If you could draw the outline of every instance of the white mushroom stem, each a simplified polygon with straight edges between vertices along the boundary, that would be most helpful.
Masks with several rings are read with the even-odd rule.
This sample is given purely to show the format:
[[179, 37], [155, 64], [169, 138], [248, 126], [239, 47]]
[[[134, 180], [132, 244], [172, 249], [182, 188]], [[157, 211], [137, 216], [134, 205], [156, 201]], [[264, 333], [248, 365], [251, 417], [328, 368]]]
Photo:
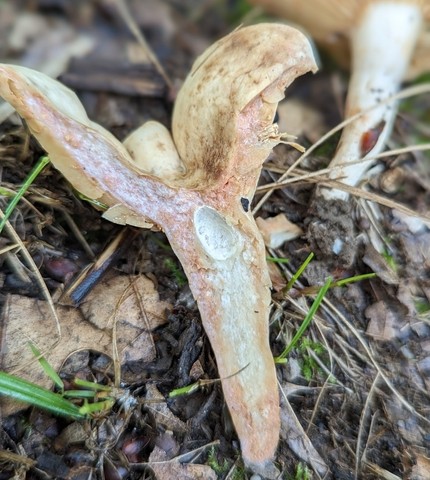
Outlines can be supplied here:
[[141, 127], [122, 144], [101, 127], [90, 121], [76, 96], [62, 85], [34, 71], [0, 64], [0, 93], [26, 121], [30, 129], [48, 153], [52, 162], [80, 192], [109, 206], [103, 217], [112, 221], [142, 226], [155, 223], [165, 232], [186, 273], [216, 358], [226, 401], [241, 444], [243, 457], [247, 464], [261, 468], [274, 456], [279, 437], [280, 421], [279, 402], [275, 367], [269, 343], [269, 328], [270, 280], [267, 272], [264, 244], [249, 208], [263, 163], [272, 149], [282, 139], [273, 120], [278, 102], [284, 97], [284, 90], [296, 77], [316, 68], [310, 45], [301, 33], [287, 26], [262, 24], [238, 30], [216, 43], [198, 58], [178, 95], [172, 119], [173, 140], [166, 128], [152, 122]]
[[[329, 166], [338, 167], [329, 174], [331, 179], [339, 180], [350, 186], [356, 186], [369, 166], [372, 160], [365, 160], [381, 152], [391, 132], [397, 109], [395, 102], [376, 106], [396, 92], [406, 73], [417, 40], [422, 28], [422, 16], [421, 7], [416, 2], [398, 1], [381, 1], [379, 2], [369, 2], [363, 10], [351, 37], [352, 59], [352, 72], [346, 106], [346, 117], [348, 118], [360, 112], [365, 112], [370, 108], [375, 107], [344, 128], [337, 151]], [[348, 200], [348, 192], [335, 189], [321, 188], [321, 194], [328, 200]], [[348, 164], [363, 159], [361, 163], [350, 165]]]

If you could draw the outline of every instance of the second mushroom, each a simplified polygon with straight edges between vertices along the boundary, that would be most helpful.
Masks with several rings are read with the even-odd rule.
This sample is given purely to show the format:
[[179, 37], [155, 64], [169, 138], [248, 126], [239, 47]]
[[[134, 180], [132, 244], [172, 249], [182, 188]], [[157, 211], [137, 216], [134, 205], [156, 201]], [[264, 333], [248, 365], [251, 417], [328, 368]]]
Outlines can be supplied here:
[[51, 161], [78, 190], [90, 198], [99, 200], [110, 208], [103, 215], [113, 222], [143, 226], [157, 225], [165, 232], [188, 277], [191, 290], [198, 304], [204, 327], [215, 353], [224, 394], [240, 441], [244, 460], [249, 465], [262, 466], [273, 457], [279, 437], [280, 419], [276, 374], [268, 337], [268, 321], [270, 298], [270, 282], [266, 267], [264, 245], [249, 208], [263, 162], [282, 136], [273, 121], [278, 102], [284, 97], [284, 90], [296, 77], [316, 68], [311, 49], [305, 37], [296, 30], [286, 26], [262, 24], [237, 30], [216, 43], [198, 58], [177, 97], [172, 120], [173, 139], [166, 128], [155, 122], [146, 123], [121, 144], [106, 130], [90, 121], [76, 96], [61, 84], [37, 72], [16, 66], [0, 65], [0, 93], [26, 121], [31, 131], [49, 154]]
[[354, 233], [348, 187], [358, 185], [378, 154], [383, 150], [391, 133], [397, 111], [397, 103], [386, 101], [398, 91], [400, 84], [406, 77], [410, 78], [429, 69], [429, 33], [424, 24], [430, 19], [430, 0], [309, 0], [305, 2], [298, 0], [250, 0], [255, 4], [261, 5], [269, 11], [282, 16], [304, 27], [317, 42], [344, 65], [351, 58], [351, 75], [345, 109], [345, 118], [359, 116], [344, 127], [337, 149], [330, 163], [329, 179], [338, 181], [339, 186], [345, 185], [346, 189], [319, 187], [311, 206], [314, 219], [310, 222], [308, 235], [310, 242], [318, 247], [327, 255], [337, 259], [349, 267], [354, 259]]

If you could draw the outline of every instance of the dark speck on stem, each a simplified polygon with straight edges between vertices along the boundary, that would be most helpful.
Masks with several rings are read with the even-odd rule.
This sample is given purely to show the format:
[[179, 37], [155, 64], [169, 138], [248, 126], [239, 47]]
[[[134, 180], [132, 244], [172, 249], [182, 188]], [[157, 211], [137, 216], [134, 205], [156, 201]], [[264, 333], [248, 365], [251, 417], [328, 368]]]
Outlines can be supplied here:
[[246, 198], [242, 197], [240, 200], [243, 208], [245, 212], [248, 212], [249, 210], [249, 200]]

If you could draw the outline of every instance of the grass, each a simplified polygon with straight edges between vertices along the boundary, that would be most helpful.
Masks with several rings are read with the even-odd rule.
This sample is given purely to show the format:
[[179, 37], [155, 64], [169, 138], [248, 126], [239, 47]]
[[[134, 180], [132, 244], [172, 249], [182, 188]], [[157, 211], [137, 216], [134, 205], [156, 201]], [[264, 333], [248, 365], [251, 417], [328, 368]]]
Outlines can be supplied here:
[[416, 309], [418, 314], [422, 316], [425, 316], [430, 313], [430, 304], [427, 300], [423, 299], [416, 299], [414, 303]]
[[[360, 282], [360, 281], [372, 279], [377, 277], [377, 273], [371, 272], [370, 273], [362, 274], [349, 277], [332, 282], [329, 288], [339, 287], [343, 287], [349, 284]], [[303, 295], [309, 295], [317, 293], [320, 288], [315, 286], [311, 286], [300, 289], [300, 293]]]
[[64, 390], [64, 384], [63, 382], [57, 373], [37, 348], [30, 341], [29, 346], [32, 351], [33, 355], [38, 359], [39, 363], [47, 376], [51, 379], [60, 391], [63, 392]]
[[385, 260], [390, 268], [395, 272], [399, 271], [398, 270], [398, 266], [396, 261], [392, 253], [386, 248], [382, 253], [382, 255]]
[[289, 475], [285, 476], [286, 480], [312, 480], [313, 477], [312, 472], [305, 463], [301, 462], [297, 465], [295, 472], [293, 476]]
[[[179, 396], [191, 394], [200, 388], [209, 385], [222, 381], [219, 377], [216, 379], [201, 379], [194, 383], [189, 385], [172, 390], [169, 394], [169, 398], [174, 398]], [[248, 364], [236, 372], [229, 376], [224, 378], [224, 381], [238, 374], [247, 368], [250, 365]]]
[[36, 164], [31, 170], [24, 182], [21, 186], [16, 194], [9, 203], [4, 213], [4, 216], [0, 222], [0, 233], [2, 232], [4, 227], [21, 199], [34, 181], [43, 169], [48, 165], [49, 161], [49, 157], [44, 156], [39, 158], [38, 162]]
[[227, 473], [229, 469], [229, 463], [226, 459], [220, 460], [219, 461], [217, 454], [215, 446], [211, 447], [208, 453], [207, 463], [217, 475], [223, 475]]
[[[75, 379], [74, 384], [82, 389], [65, 391], [63, 382], [57, 373], [52, 367], [47, 360], [43, 357], [35, 346], [30, 344], [33, 353], [38, 359], [39, 363], [48, 377], [52, 380], [59, 390], [58, 394], [14, 375], [9, 374], [5, 372], [0, 372], [0, 395], [22, 402], [41, 409], [56, 415], [77, 420], [85, 419], [89, 415], [110, 410], [116, 400], [111, 395], [113, 389], [109, 386], [103, 385], [79, 379]], [[83, 405], [78, 407], [72, 400], [79, 400]]]
[[325, 347], [321, 343], [313, 341], [307, 338], [303, 338], [298, 346], [298, 350], [301, 354], [301, 370], [304, 377], [309, 382], [314, 376], [317, 371], [322, 371], [316, 360], [308, 353], [308, 349], [312, 350], [318, 356], [322, 355], [325, 351]]
[[287, 293], [292, 287], [296, 282], [308, 265], [312, 260], [314, 258], [314, 254], [312, 251], [305, 260], [292, 277], [282, 291], [283, 294]]
[[0, 222], [0, 234], [14, 210], [16, 206], [25, 193], [37, 177], [41, 172], [50, 162], [49, 157], [45, 156], [42, 156], [35, 165], [16, 194], [12, 199], [8, 205], [5, 211], [4, 216]]
[[[324, 346], [319, 343], [303, 337], [303, 336], [310, 325], [326, 294], [330, 288], [337, 287], [341, 287], [361, 281], [371, 279], [377, 277], [376, 273], [371, 272], [334, 281], [330, 276], [322, 287], [311, 286], [299, 289], [302, 295], [307, 295], [316, 294], [316, 297], [304, 318], [299, 328], [290, 342], [280, 355], [274, 358], [276, 364], [282, 364], [287, 362], [287, 357], [294, 347], [298, 345], [298, 349], [302, 356], [301, 366], [303, 376], [309, 381], [320, 368], [317, 362], [308, 352], [309, 348], [317, 355], [321, 355], [325, 350]], [[283, 289], [280, 294], [285, 295], [297, 281], [314, 257], [312, 251], [300, 266]]]
[[226, 459], [219, 459], [217, 454], [217, 450], [214, 446], [209, 449], [207, 460], [206, 462], [208, 466], [210, 466], [219, 478], [223, 478], [227, 477], [231, 480], [245, 480], [245, 473], [242, 467], [237, 465], [237, 461], [232, 467], [230, 462]]
[[15, 376], [4, 372], [0, 372], [0, 394], [21, 402], [27, 403], [31, 405], [42, 409], [54, 414], [69, 418], [78, 419], [83, 419], [86, 415], [80, 412], [80, 409], [70, 401], [65, 399], [62, 395], [52, 392], [37, 385]]
[[319, 291], [308, 312], [302, 322], [298, 330], [289, 344], [278, 357], [275, 357], [275, 363], [286, 363], [286, 358], [291, 351], [302, 337], [304, 333], [307, 329], [312, 321], [313, 318], [321, 304], [326, 294], [332, 283], [332, 279], [333, 278], [329, 277]]
[[180, 289], [181, 288], [188, 284], [188, 280], [183, 271], [174, 260], [170, 258], [166, 258], [164, 261], [164, 266], [169, 270], [171, 274]]
[[175, 398], [184, 395], [188, 395], [196, 391], [202, 386], [202, 383], [203, 382], [199, 381], [192, 384], [182, 387], [173, 390], [169, 392], [169, 398]]
[[289, 259], [285, 258], [279, 258], [271, 256], [269, 256], [265, 258], [267, 261], [279, 264], [287, 264], [291, 261]]

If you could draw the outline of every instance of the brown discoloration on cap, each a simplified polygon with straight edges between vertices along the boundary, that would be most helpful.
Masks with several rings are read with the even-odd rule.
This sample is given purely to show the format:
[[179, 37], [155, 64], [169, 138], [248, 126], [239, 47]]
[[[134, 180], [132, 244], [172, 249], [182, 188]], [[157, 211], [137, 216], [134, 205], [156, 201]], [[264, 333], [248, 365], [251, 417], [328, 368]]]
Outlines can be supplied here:
[[[247, 145], [247, 158], [241, 154], [243, 138], [238, 135], [241, 124], [248, 121], [242, 117], [248, 106], [258, 99], [262, 91], [276, 82], [280, 82], [280, 93], [296, 77], [310, 70], [315, 71], [316, 67], [311, 50], [303, 36], [298, 32], [280, 25], [261, 24], [237, 30], [215, 44], [196, 60], [191, 71], [179, 93], [175, 105], [172, 121], [173, 137], [180, 156], [186, 167], [186, 174], [179, 182], [184, 186], [201, 190], [213, 187], [215, 183], [222, 182], [230, 175], [234, 175], [234, 165], [240, 162], [244, 166], [247, 162], [261, 166], [268, 153], [257, 141], [255, 145]], [[259, 124], [262, 130], [272, 122], [277, 102], [273, 106], [273, 115], [266, 115]], [[199, 142], [191, 142], [187, 139], [192, 136], [200, 138]]]

